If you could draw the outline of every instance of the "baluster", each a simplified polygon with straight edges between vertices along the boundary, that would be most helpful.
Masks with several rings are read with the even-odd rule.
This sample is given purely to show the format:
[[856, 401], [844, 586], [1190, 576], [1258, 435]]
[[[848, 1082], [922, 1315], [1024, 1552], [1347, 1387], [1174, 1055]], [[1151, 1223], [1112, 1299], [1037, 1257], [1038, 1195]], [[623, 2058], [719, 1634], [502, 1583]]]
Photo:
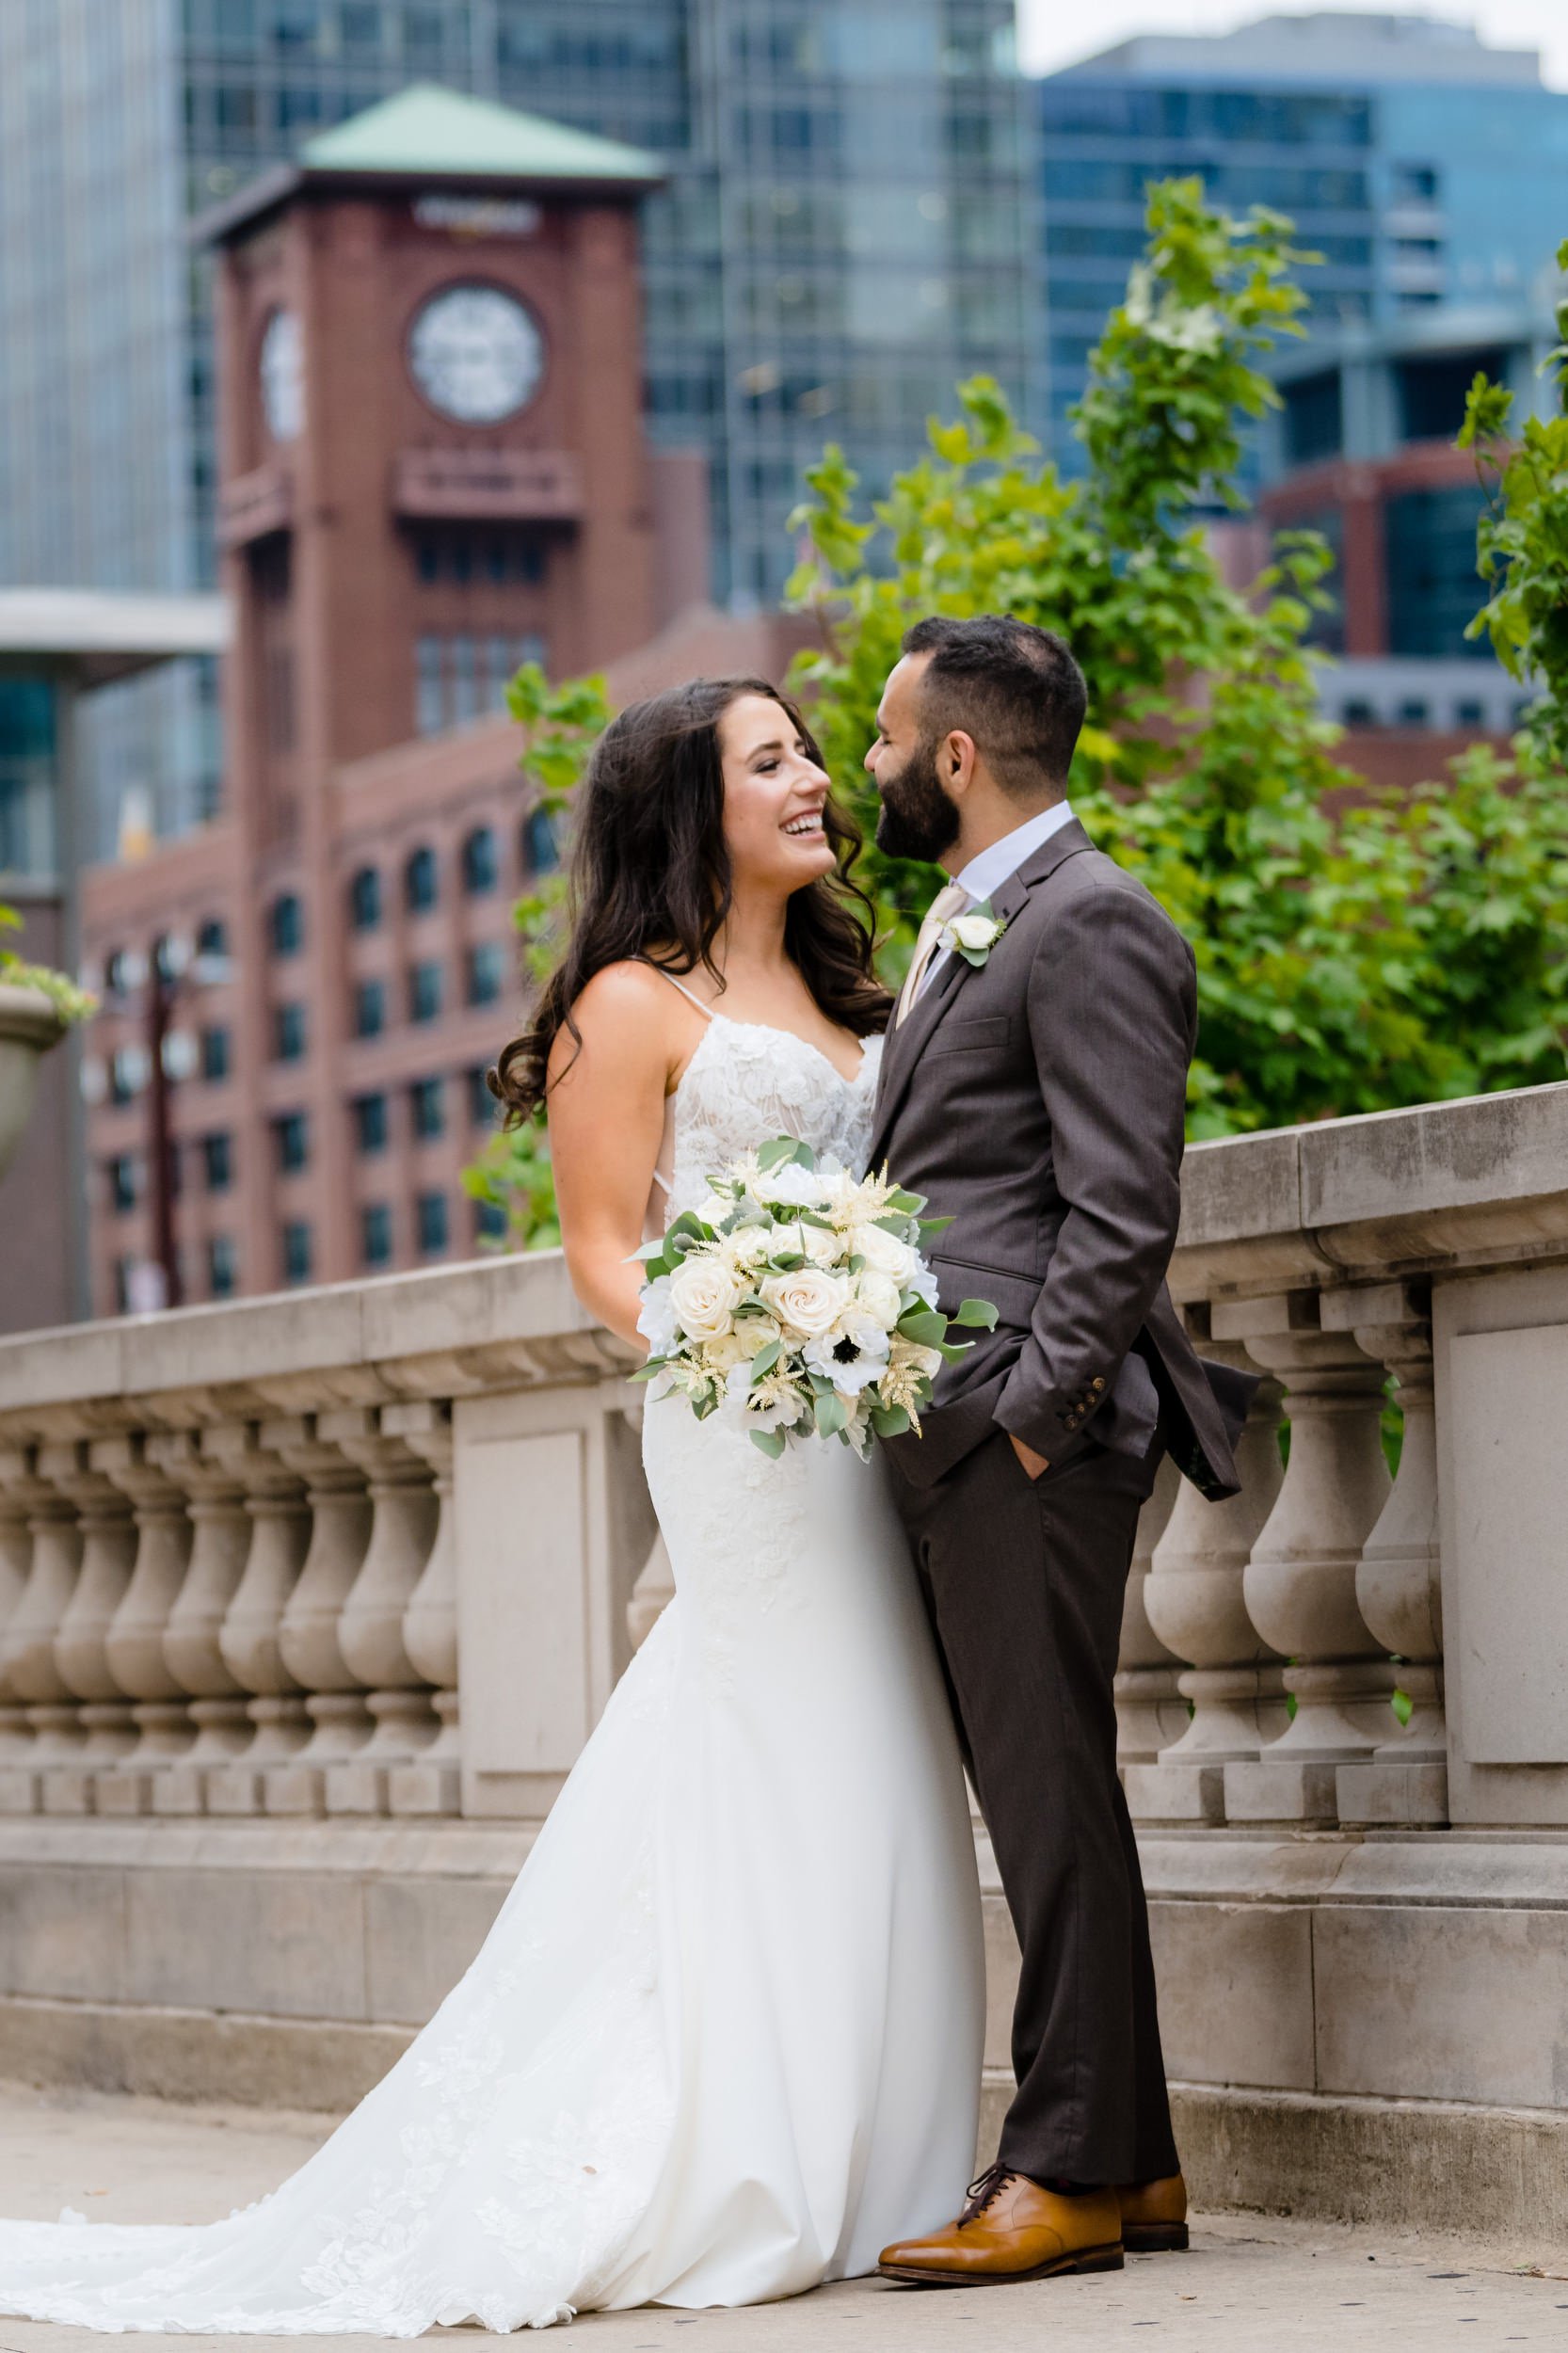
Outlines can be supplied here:
[[[1287, 1724], [1279, 1668], [1249, 1620], [1244, 1602], [1244, 1575], [1257, 1538], [1274, 1506], [1284, 1481], [1278, 1436], [1282, 1392], [1276, 1381], [1263, 1380], [1235, 1449], [1241, 1491], [1222, 1502], [1210, 1503], [1187, 1483], [1157, 1547], [1144, 1604], [1157, 1633], [1187, 1665], [1176, 1680], [1178, 1691], [1192, 1710], [1155, 1763], [1128, 1776], [1128, 1807], [1140, 1820], [1216, 1824], [1224, 1820], [1224, 1769], [1227, 1762], [1253, 1759]], [[1240, 1369], [1254, 1370], [1243, 1349], [1230, 1340], [1208, 1338], [1205, 1351]]]
[[128, 1588], [136, 1555], [136, 1533], [127, 1497], [93, 1464], [89, 1445], [74, 1441], [40, 1449], [40, 1463], [77, 1507], [83, 1540], [78, 1576], [55, 1638], [56, 1663], [62, 1681], [83, 1703], [79, 1719], [86, 1737], [78, 1759], [48, 1775], [41, 1790], [45, 1812], [82, 1813], [92, 1811], [96, 1770], [127, 1754], [136, 1742], [129, 1700], [110, 1670], [105, 1648], [110, 1625]]
[[321, 1430], [325, 1417], [306, 1415], [293, 1433], [280, 1435], [279, 1451], [283, 1461], [305, 1480], [311, 1513], [311, 1536], [305, 1561], [283, 1612], [279, 1641], [282, 1665], [306, 1694], [303, 1705], [312, 1728], [306, 1745], [288, 1762], [269, 1768], [264, 1776], [265, 1803], [268, 1814], [318, 1814], [324, 1810], [327, 1771], [362, 1747], [371, 1732], [362, 1686], [344, 1658], [338, 1635], [343, 1609], [367, 1549], [372, 1515], [363, 1472]]
[[1293, 1720], [1258, 1758], [1224, 1766], [1224, 1808], [1229, 1820], [1331, 1824], [1337, 1820], [1336, 1768], [1368, 1758], [1385, 1732], [1394, 1675], [1385, 1649], [1368, 1629], [1356, 1601], [1356, 1576], [1366, 1541], [1388, 1497], [1390, 1485], [1380, 1436], [1384, 1373], [1347, 1331], [1323, 1328], [1316, 1293], [1216, 1305], [1216, 1333], [1244, 1340], [1249, 1353], [1285, 1384], [1290, 1425], [1289, 1459], [1282, 1487], [1243, 1577], [1247, 1612], [1261, 1641], [1289, 1661], [1282, 1679], [1297, 1704]]
[[[24, 1490], [29, 1469], [26, 1449], [15, 1446], [0, 1449], [0, 1785], [13, 1768], [27, 1773], [35, 1740], [25, 1712], [4, 1667], [4, 1649], [7, 1633], [25, 1589], [33, 1551]], [[0, 1812], [10, 1810], [0, 1795]], [[31, 1808], [31, 1780], [26, 1783]]]
[[8, 1812], [32, 1812], [40, 1804], [43, 1777], [54, 1769], [75, 1764], [85, 1739], [74, 1698], [60, 1676], [55, 1656], [55, 1640], [75, 1585], [82, 1554], [82, 1535], [75, 1508], [41, 1467], [42, 1447], [26, 1449], [26, 1468], [11, 1488], [25, 1509], [31, 1542], [27, 1582], [7, 1628], [0, 1658], [9, 1687], [23, 1702], [36, 1740], [26, 1767], [4, 1777], [0, 1798]]
[[392, 1767], [388, 1778], [388, 1801], [392, 1814], [455, 1814], [460, 1805], [460, 1762], [456, 1528], [453, 1505], [454, 1445], [449, 1404], [411, 1401], [382, 1408], [382, 1427], [401, 1438], [432, 1470], [439, 1519], [428, 1559], [402, 1619], [404, 1646], [414, 1669], [435, 1688], [432, 1704], [440, 1727], [436, 1738], [414, 1762]]
[[1117, 1730], [1117, 1763], [1124, 1769], [1152, 1761], [1187, 1716], [1176, 1693], [1176, 1677], [1178, 1661], [1155, 1634], [1147, 1615], [1145, 1590], [1155, 1546], [1176, 1504], [1178, 1488], [1184, 1482], [1168, 1454], [1160, 1461], [1154, 1487], [1140, 1514], [1126, 1593], [1114, 1687]]
[[156, 1433], [148, 1443], [151, 1459], [187, 1497], [193, 1544], [185, 1577], [169, 1615], [164, 1640], [164, 1658], [175, 1682], [190, 1696], [189, 1714], [197, 1732], [192, 1747], [158, 1773], [152, 1786], [152, 1809], [159, 1815], [200, 1815], [205, 1811], [207, 1779], [244, 1745], [248, 1730], [243, 1695], [221, 1656], [220, 1638], [224, 1619], [243, 1574], [252, 1531], [245, 1508], [241, 1465], [253, 1442], [251, 1424], [227, 1420], [194, 1431]]
[[287, 1763], [304, 1745], [311, 1730], [299, 1687], [281, 1660], [281, 1621], [308, 1552], [312, 1523], [302, 1478], [282, 1460], [278, 1447], [305, 1435], [302, 1417], [261, 1423], [239, 1463], [251, 1534], [244, 1572], [223, 1621], [218, 1640], [223, 1661], [240, 1687], [250, 1695], [246, 1711], [255, 1730], [232, 1761], [213, 1768], [207, 1777], [207, 1812], [216, 1815], [254, 1815], [265, 1811], [265, 1776], [270, 1768]]
[[322, 1416], [319, 1426], [367, 1473], [373, 1517], [369, 1545], [342, 1612], [337, 1635], [344, 1662], [365, 1688], [365, 1705], [375, 1724], [370, 1739], [351, 1759], [328, 1770], [326, 1797], [328, 1813], [379, 1814], [388, 1811], [388, 1769], [417, 1758], [433, 1739], [437, 1729], [428, 1693], [404, 1645], [403, 1619], [431, 1554], [438, 1524], [438, 1505], [428, 1464], [390, 1429], [378, 1409], [355, 1407]]
[[628, 1631], [633, 1653], [640, 1647], [675, 1593], [673, 1572], [662, 1532], [656, 1534], [645, 1563], [636, 1579], [627, 1606]]
[[1370, 1761], [1339, 1768], [1337, 1783], [1340, 1819], [1347, 1822], [1440, 1825], [1448, 1821], [1448, 1736], [1444, 1694], [1439, 1500], [1429, 1287], [1391, 1283], [1325, 1295], [1324, 1321], [1348, 1320], [1357, 1343], [1394, 1373], [1405, 1422], [1399, 1466], [1391, 1494], [1364, 1548], [1355, 1579], [1361, 1613], [1374, 1637], [1400, 1659], [1396, 1680], [1414, 1705], [1404, 1728], [1391, 1716]]
[[130, 1580], [110, 1625], [104, 1646], [109, 1672], [133, 1700], [131, 1714], [140, 1735], [136, 1747], [118, 1764], [96, 1774], [96, 1810], [104, 1814], [139, 1814], [151, 1810], [153, 1775], [189, 1749], [195, 1737], [184, 1691], [168, 1668], [164, 1649], [168, 1627], [188, 1567], [193, 1533], [184, 1493], [149, 1454], [147, 1436], [137, 1433], [93, 1442], [89, 1449], [90, 1464], [131, 1500], [136, 1533], [136, 1559]]

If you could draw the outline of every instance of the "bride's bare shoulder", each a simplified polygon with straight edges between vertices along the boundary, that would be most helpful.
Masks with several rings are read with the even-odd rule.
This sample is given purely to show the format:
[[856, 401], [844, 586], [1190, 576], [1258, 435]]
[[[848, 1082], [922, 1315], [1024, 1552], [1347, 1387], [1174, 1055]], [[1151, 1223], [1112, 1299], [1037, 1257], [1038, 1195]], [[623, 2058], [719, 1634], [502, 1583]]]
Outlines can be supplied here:
[[650, 964], [631, 957], [607, 965], [595, 973], [574, 1000], [552, 1045], [552, 1075], [561, 1075], [589, 1048], [601, 1056], [613, 1056], [617, 1064], [644, 1058], [669, 1059], [672, 1045], [694, 1016], [677, 990]]

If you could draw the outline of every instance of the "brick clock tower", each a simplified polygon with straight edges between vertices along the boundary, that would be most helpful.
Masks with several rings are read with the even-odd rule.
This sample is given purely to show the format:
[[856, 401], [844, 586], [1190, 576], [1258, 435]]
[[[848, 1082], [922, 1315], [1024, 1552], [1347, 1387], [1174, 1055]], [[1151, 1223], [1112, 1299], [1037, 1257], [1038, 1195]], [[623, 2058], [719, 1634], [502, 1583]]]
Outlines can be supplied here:
[[[649, 468], [643, 435], [636, 202], [660, 178], [656, 160], [636, 151], [434, 87], [416, 86], [309, 142], [296, 164], [256, 182], [204, 224], [218, 254], [219, 541], [237, 629], [226, 673], [237, 1069], [244, 1289], [354, 1274], [367, 1262], [355, 1199], [350, 1098], [358, 1080], [349, 904], [362, 849], [344, 848], [345, 797], [362, 814], [376, 756], [482, 721], [520, 660], [538, 657], [557, 675], [597, 666], [646, 642], [654, 628]], [[309, 1264], [286, 1265], [289, 1209], [275, 1182], [281, 1086], [309, 1125]], [[284, 1080], [272, 1078], [283, 986], [311, 1034]], [[385, 888], [405, 914], [401, 867], [389, 867]]]

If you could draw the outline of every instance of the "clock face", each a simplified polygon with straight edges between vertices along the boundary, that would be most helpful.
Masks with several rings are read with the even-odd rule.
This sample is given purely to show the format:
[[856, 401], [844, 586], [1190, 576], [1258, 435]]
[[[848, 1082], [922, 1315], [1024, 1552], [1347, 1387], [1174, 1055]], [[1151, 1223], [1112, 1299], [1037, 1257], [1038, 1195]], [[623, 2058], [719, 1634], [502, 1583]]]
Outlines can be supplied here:
[[264, 332], [260, 353], [260, 378], [264, 410], [269, 433], [276, 442], [286, 442], [298, 437], [304, 423], [304, 376], [302, 334], [296, 313], [281, 309], [272, 312]]
[[533, 396], [544, 370], [544, 340], [536, 320], [519, 299], [490, 285], [470, 283], [450, 285], [432, 296], [416, 314], [408, 339], [408, 363], [419, 391], [438, 412], [464, 424], [492, 424], [520, 411]]

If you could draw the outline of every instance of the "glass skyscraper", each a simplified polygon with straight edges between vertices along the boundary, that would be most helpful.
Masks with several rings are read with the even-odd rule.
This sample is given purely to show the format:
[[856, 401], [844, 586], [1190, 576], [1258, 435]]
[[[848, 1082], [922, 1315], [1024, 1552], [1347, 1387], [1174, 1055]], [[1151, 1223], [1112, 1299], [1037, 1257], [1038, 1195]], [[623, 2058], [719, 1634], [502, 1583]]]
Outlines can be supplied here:
[[1342, 11], [1264, 19], [1221, 37], [1141, 37], [1037, 83], [1034, 92], [1045, 215], [1050, 415], [1057, 430], [1084, 386], [1086, 358], [1141, 247], [1144, 184], [1174, 174], [1201, 176], [1213, 198], [1237, 212], [1257, 202], [1288, 214], [1324, 264], [1305, 273], [1313, 329], [1329, 337], [1354, 327], [1391, 328], [1435, 308], [1541, 307], [1555, 280], [1554, 248], [1568, 232], [1568, 95], [1543, 88], [1536, 54], [1487, 49], [1470, 27], [1416, 16], [1352, 16]]
[[[656, 151], [670, 179], [646, 209], [647, 412], [654, 440], [709, 454], [716, 599], [742, 608], [776, 600], [794, 556], [785, 526], [805, 466], [835, 437], [875, 491], [916, 452], [927, 413], [951, 407], [955, 378], [986, 369], [1031, 412], [1041, 342], [1025, 93], [1013, 63], [1013, 0], [8, 0], [0, 12], [0, 581], [179, 588], [203, 584], [213, 568], [214, 395], [208, 269], [184, 223], [327, 126], [414, 79], [436, 80]], [[127, 786], [151, 793], [162, 831], [178, 830], [216, 807], [219, 768], [215, 680], [199, 664], [105, 692], [86, 713], [87, 854], [107, 855]]]

